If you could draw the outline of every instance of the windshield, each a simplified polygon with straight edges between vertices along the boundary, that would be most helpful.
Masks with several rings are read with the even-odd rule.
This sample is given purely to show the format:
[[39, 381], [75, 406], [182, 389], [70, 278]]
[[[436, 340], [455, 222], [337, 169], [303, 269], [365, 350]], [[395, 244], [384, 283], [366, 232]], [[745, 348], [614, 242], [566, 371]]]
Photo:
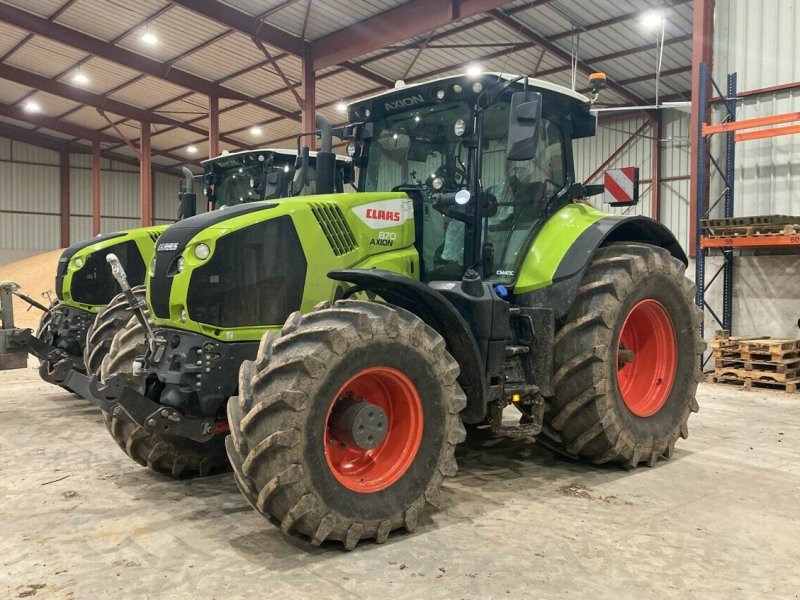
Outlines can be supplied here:
[[[462, 135], [470, 122], [471, 110], [468, 102], [458, 101], [404, 111], [375, 121], [372, 138], [368, 142], [366, 168], [363, 187], [365, 191], [389, 191], [399, 187], [417, 187], [422, 201], [422, 253], [423, 273], [429, 273], [444, 262], [453, 262], [441, 258], [446, 231], [452, 221], [433, 208], [435, 193], [459, 190], [468, 186], [468, 149], [464, 146]], [[463, 257], [457, 259], [455, 269], [459, 270], [463, 261]]]
[[291, 154], [281, 154], [265, 152], [253, 152], [222, 157], [205, 165], [206, 191], [212, 209], [238, 205], [255, 201], [282, 198], [292, 195], [304, 195], [313, 194], [316, 182], [313, 158], [311, 159], [302, 190], [292, 190], [292, 184], [295, 173], [295, 156]]
[[392, 115], [375, 122], [373, 136], [369, 143], [365, 191], [387, 191], [402, 185], [423, 186], [431, 190], [433, 181], [437, 175], [442, 177], [444, 186], [457, 189], [466, 184], [466, 154], [461, 138], [454, 131], [457, 121], [463, 126], [470, 121], [470, 109], [465, 101], [432, 106]]
[[[418, 189], [417, 200], [421, 201], [422, 240], [420, 251], [424, 280], [461, 278], [466, 268], [482, 265], [466, 264], [465, 247], [474, 209], [470, 203], [460, 218], [454, 218], [437, 209], [435, 194], [472, 188], [468, 142], [476, 140], [471, 131], [472, 116], [468, 101], [456, 101], [406, 111], [374, 120], [373, 138], [367, 140], [364, 191], [388, 191], [400, 187]], [[551, 119], [543, 119], [535, 159], [527, 161], [509, 161], [506, 157], [510, 101], [506, 97], [486, 109], [482, 117], [482, 144], [480, 181], [483, 193], [483, 221], [479, 225], [481, 229], [481, 248], [489, 248], [491, 270], [484, 274], [491, 280], [506, 282], [513, 280], [529, 236], [545, 216], [547, 203], [566, 185], [563, 145], [560, 125]]]

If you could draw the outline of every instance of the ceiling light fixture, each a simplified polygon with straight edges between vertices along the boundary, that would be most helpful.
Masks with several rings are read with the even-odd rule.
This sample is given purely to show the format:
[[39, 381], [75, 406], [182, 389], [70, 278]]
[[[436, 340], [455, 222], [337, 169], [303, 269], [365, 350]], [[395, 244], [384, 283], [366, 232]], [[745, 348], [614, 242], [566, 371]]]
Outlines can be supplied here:
[[347, 112], [347, 104], [343, 101], [341, 101], [336, 104], [336, 107], [337, 111], [342, 112]]
[[661, 26], [664, 20], [664, 16], [661, 12], [654, 10], [650, 10], [643, 14], [641, 18], [641, 24], [646, 28], [650, 29], [654, 29]]
[[31, 113], [36, 113], [41, 111], [41, 105], [37, 102], [33, 100], [30, 100], [25, 103], [24, 108], [25, 111]]
[[84, 85], [89, 83], [89, 79], [80, 69], [72, 76], [72, 81], [80, 85]]
[[254, 126], [249, 129], [251, 135], [256, 136], [261, 136], [263, 132], [262, 128], [259, 126]]
[[196, 146], [194, 145], [189, 145], [186, 149], [187, 153], [192, 154], [196, 154], [198, 150]]
[[149, 45], [154, 45], [158, 43], [158, 38], [151, 32], [150, 32], [149, 28], [146, 28], [144, 33], [141, 37], [141, 41]]

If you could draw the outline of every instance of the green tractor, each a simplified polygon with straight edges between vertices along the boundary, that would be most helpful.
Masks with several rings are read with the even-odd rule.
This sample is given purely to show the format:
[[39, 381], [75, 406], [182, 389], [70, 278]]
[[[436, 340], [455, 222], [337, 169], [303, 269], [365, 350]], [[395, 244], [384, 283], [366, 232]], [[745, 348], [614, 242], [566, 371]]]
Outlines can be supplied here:
[[[69, 385], [103, 409], [109, 430], [123, 451], [142, 464], [173, 476], [203, 475], [231, 465], [242, 493], [257, 511], [279, 523], [282, 530], [317, 543], [337, 539], [349, 550], [368, 537], [382, 543], [394, 529], [413, 530], [425, 504], [439, 505], [442, 480], [456, 473], [455, 447], [465, 439], [465, 427], [534, 438], [576, 459], [631, 468], [671, 457], [677, 438], [688, 436], [687, 419], [698, 408], [695, 398], [702, 349], [692, 285], [683, 275], [688, 260], [673, 235], [662, 224], [644, 217], [607, 216], [584, 201], [597, 191], [575, 181], [571, 140], [594, 135], [596, 126], [588, 98], [560, 86], [528, 78], [486, 74], [476, 77], [457, 76], [395, 89], [349, 105], [349, 125], [335, 131], [318, 118], [322, 148], [317, 157], [317, 195], [249, 204], [180, 221], [163, 232], [146, 282], [148, 316], [141, 309], [114, 338], [98, 378], [75, 374]], [[344, 139], [359, 171], [356, 193], [334, 193], [332, 134]], [[519, 411], [518, 423], [506, 424], [501, 417], [509, 405]]]
[[[113, 254], [119, 259], [137, 296], [143, 298], [145, 275], [155, 253], [156, 240], [168, 228], [164, 225], [140, 228], [101, 235], [66, 248], [59, 259], [55, 282], [57, 300], [48, 308], [38, 305], [44, 312], [36, 334], [19, 332], [30, 351], [40, 358], [39, 373], [44, 380], [62, 386], [68, 371], [74, 368], [92, 373], [96, 372], [114, 334], [131, 316], [127, 300], [119, 291], [106, 261], [108, 255]], [[259, 149], [222, 155], [204, 162], [204, 189], [207, 200], [207, 210], [222, 209], [254, 201], [313, 192], [315, 155], [311, 156], [303, 182], [292, 180], [299, 162], [297, 152], [277, 149]], [[193, 173], [184, 167], [184, 178], [179, 195], [178, 221], [196, 214]], [[338, 169], [349, 169], [349, 160], [339, 158]]]

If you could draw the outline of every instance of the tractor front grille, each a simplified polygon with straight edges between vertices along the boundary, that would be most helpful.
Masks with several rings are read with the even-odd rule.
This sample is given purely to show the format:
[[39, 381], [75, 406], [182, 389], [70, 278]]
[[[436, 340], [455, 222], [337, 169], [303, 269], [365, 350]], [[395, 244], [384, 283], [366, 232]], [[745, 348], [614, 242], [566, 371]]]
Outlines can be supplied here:
[[311, 209], [326, 237], [335, 255], [340, 256], [352, 251], [356, 248], [357, 243], [354, 235], [347, 223], [340, 208], [336, 205], [313, 203]]
[[216, 242], [214, 252], [210, 259], [192, 272], [187, 297], [187, 307], [190, 318], [194, 321], [222, 328], [276, 325], [282, 324], [291, 313], [300, 308], [305, 284], [307, 265], [302, 246], [290, 216], [283, 216], [248, 226], [223, 236]]
[[106, 259], [111, 252], [117, 256], [125, 270], [128, 281], [131, 286], [141, 285], [145, 281], [146, 268], [138, 247], [135, 242], [131, 240], [93, 252], [87, 257], [85, 265], [72, 276], [70, 293], [73, 301], [90, 305], [104, 305], [109, 303], [112, 298], [120, 292]]

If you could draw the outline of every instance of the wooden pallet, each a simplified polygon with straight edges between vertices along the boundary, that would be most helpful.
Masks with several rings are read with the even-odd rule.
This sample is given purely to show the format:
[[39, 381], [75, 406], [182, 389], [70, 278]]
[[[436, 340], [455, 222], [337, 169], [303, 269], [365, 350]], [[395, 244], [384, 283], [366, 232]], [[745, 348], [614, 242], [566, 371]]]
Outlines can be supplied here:
[[738, 217], [734, 217], [715, 219], [707, 219], [701, 220], [701, 227], [729, 227], [772, 224], [787, 224], [800, 223], [800, 217], [787, 215], [759, 215], [761, 216]]
[[709, 374], [707, 377], [707, 383], [717, 383], [743, 386], [745, 389], [760, 388], [783, 390], [788, 393], [797, 393], [800, 383], [800, 379], [796, 379], [791, 381], [780, 382], [745, 379], [732, 378], [719, 376], [715, 374]]
[[735, 368], [743, 368], [749, 370], [755, 370], [781, 372], [785, 373], [790, 370], [800, 370], [800, 357], [794, 357], [779, 361], [757, 360], [744, 359], [739, 356], [730, 357], [726, 356], [715, 359], [715, 368], [722, 368], [728, 367]]
[[743, 353], [756, 354], [778, 354], [783, 355], [800, 351], [800, 338], [778, 339], [780, 338], [770, 338], [766, 339], [752, 339], [739, 341], [739, 351]]
[[776, 353], [758, 352], [739, 352], [738, 355], [742, 360], [752, 361], [773, 362], [786, 362], [800, 357], [800, 351], [796, 351], [792, 352], [780, 352]]
[[747, 369], [748, 368], [721, 367], [717, 367], [714, 374], [721, 377], [736, 378], [743, 380], [749, 379], [756, 381], [777, 382], [784, 383], [800, 378], [800, 368], [789, 369], [782, 372], [778, 371]]
[[745, 226], [729, 227], [710, 227], [705, 230], [705, 237], [710, 238], [752, 237], [771, 235], [777, 235], [792, 236], [800, 233], [800, 224], [794, 223], [790, 224], [766, 224]]

